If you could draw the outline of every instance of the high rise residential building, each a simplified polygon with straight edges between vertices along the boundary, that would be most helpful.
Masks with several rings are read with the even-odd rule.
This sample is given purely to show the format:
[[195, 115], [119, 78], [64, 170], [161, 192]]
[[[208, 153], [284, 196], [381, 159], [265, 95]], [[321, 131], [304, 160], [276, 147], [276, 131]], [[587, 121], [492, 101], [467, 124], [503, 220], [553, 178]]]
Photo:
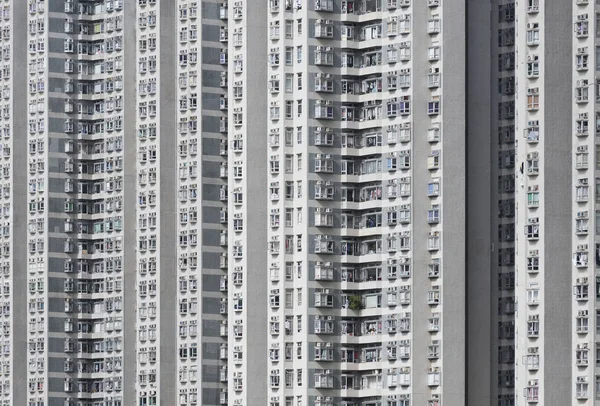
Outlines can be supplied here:
[[[135, 4], [121, 1], [54, 1], [2, 2], [6, 10], [12, 10], [11, 27], [25, 26], [27, 33], [15, 32], [26, 37], [27, 46], [12, 47], [12, 52], [17, 55], [15, 70], [24, 70], [11, 85], [27, 97], [26, 119], [14, 124], [15, 140], [27, 138], [28, 150], [15, 149], [13, 159], [15, 169], [27, 161], [27, 190], [15, 190], [16, 206], [25, 205], [27, 224], [26, 264], [14, 270], [26, 274], [28, 289], [13, 294], [26, 296], [28, 314], [17, 323], [26, 323], [27, 333], [17, 338], [27, 343], [27, 350], [12, 355], [27, 366], [27, 376], [14, 375], [16, 390], [28, 405], [92, 405], [99, 399], [105, 405], [114, 406], [132, 402], [136, 378], [134, 330], [135, 318], [135, 217], [136, 209], [133, 179], [136, 146], [135, 123]], [[21, 161], [14, 161], [22, 154]]]
[[567, 2], [530, 0], [515, 3], [514, 63], [517, 86], [515, 90], [515, 195], [516, 199], [515, 290], [516, 303], [515, 320], [515, 404], [595, 404], [600, 395], [596, 382], [598, 359], [596, 331], [596, 300], [599, 296], [595, 276], [600, 265], [595, 226], [598, 194], [587, 193], [597, 189], [596, 163], [589, 166], [588, 157], [596, 154], [595, 125], [588, 126], [589, 120], [596, 122], [598, 93], [595, 77], [598, 67], [596, 42], [598, 37], [596, 2], [580, 1]]
[[594, 135], [599, 131], [599, 2], [585, 0], [153, 0], [0, 0], [0, 405], [57, 406], [233, 406], [592, 405], [600, 400], [597, 269], [600, 265], [598, 151]]
[[137, 1], [136, 97], [137, 166], [134, 175], [137, 180], [137, 337], [135, 346], [137, 358], [136, 401], [139, 406], [176, 404], [187, 405], [265, 404], [267, 382], [259, 371], [266, 370], [266, 293], [267, 288], [265, 244], [266, 236], [266, 121], [261, 119], [266, 109], [266, 77], [263, 73], [266, 50], [266, 6], [243, 1], [227, 4], [220, 1]]
[[78, 406], [265, 404], [267, 382], [259, 371], [266, 370], [266, 272], [266, 140], [266, 80], [265, 71], [267, 7], [239, 1], [229, 5], [220, 1], [29, 0], [1, 2], [3, 106], [3, 247], [4, 315], [2, 401], [7, 404]]
[[353, 406], [465, 404], [466, 372], [466, 171], [466, 10], [464, 1], [345, 0], [269, 1], [269, 274], [269, 405]]
[[[27, 193], [28, 159], [26, 130], [27, 126], [27, 93], [24, 88], [27, 78], [27, 26], [25, 22], [27, 7], [25, 2], [4, 2], [0, 4], [1, 55], [0, 64], [0, 80], [2, 88], [0, 127], [2, 153], [0, 159], [2, 168], [1, 189], [2, 225], [0, 263], [0, 282], [2, 286], [1, 309], [0, 313], [2, 329], [0, 340], [0, 403], [4, 406], [16, 404], [27, 404], [26, 382], [28, 370], [27, 361], [34, 364], [33, 371], [38, 368], [42, 372], [46, 365], [43, 358], [38, 365], [35, 360], [27, 360], [27, 350], [35, 350], [36, 345], [42, 351], [44, 339], [28, 341], [27, 321], [28, 291], [28, 278], [36, 276], [27, 274], [27, 219], [28, 215], [26, 201], [29, 197]], [[28, 69], [34, 72], [43, 67], [34, 65]], [[21, 20], [19, 26], [13, 22], [17, 19]], [[33, 283], [35, 288], [35, 280], [29, 280], [29, 284]]]
[[491, 73], [491, 87], [497, 86], [497, 91], [491, 91], [491, 112], [488, 116], [491, 129], [491, 175], [489, 192], [492, 211], [491, 240], [494, 256], [490, 264], [493, 273], [490, 278], [492, 305], [491, 325], [485, 326], [492, 331], [490, 338], [491, 344], [491, 400], [503, 406], [513, 405], [515, 400], [515, 371], [516, 359], [515, 348], [517, 344], [515, 339], [516, 331], [515, 321], [516, 303], [515, 291], [516, 277], [516, 243], [518, 230], [515, 222], [516, 210], [515, 199], [518, 187], [515, 176], [515, 149], [518, 141], [526, 141], [516, 136], [516, 93], [518, 68], [516, 62], [516, 6], [514, 1], [500, 3], [492, 9], [492, 43], [497, 46], [492, 54]]

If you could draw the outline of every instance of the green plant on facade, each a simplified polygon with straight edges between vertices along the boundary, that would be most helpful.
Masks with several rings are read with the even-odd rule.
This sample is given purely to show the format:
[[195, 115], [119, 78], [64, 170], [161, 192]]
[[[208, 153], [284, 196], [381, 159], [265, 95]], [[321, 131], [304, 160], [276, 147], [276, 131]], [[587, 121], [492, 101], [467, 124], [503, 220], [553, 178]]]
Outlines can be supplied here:
[[349, 302], [349, 309], [350, 309], [357, 312], [363, 311], [364, 307], [361, 295], [353, 295], [348, 298]]

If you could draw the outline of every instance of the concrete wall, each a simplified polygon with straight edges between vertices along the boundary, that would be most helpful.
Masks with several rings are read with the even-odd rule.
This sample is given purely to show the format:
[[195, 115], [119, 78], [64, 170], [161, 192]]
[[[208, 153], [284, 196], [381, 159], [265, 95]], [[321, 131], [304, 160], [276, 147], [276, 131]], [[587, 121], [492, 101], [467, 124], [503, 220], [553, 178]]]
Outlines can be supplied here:
[[467, 259], [466, 276], [466, 316], [467, 320], [466, 339], [466, 405], [493, 405], [495, 401], [491, 396], [491, 386], [495, 380], [491, 374], [494, 369], [491, 362], [491, 336], [495, 331], [492, 327], [492, 315], [494, 308], [492, 301], [491, 283], [492, 277], [491, 237], [495, 231], [491, 226], [492, 222], [491, 197], [496, 180], [491, 177], [492, 131], [491, 121], [493, 108], [491, 96], [495, 83], [492, 79], [491, 53], [494, 48], [495, 36], [491, 29], [491, 2], [487, 0], [477, 1], [471, 0], [466, 2], [467, 12], [467, 82], [466, 86], [467, 104], [466, 155], [467, 159], [466, 176], [466, 230], [467, 234], [465, 251]]

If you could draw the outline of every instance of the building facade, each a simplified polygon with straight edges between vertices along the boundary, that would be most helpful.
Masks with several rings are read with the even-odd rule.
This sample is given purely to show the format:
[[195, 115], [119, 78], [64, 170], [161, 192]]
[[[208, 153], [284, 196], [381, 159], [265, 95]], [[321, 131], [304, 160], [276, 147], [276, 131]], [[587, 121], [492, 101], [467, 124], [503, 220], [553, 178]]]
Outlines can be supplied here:
[[491, 202], [492, 208], [492, 240], [494, 256], [491, 261], [492, 273], [491, 281], [492, 309], [492, 321], [490, 328], [495, 329], [491, 336], [492, 348], [492, 379], [491, 390], [499, 405], [510, 405], [514, 403], [515, 395], [515, 314], [516, 310], [515, 287], [516, 250], [515, 245], [517, 229], [515, 223], [516, 210], [515, 197], [517, 190], [515, 175], [515, 161], [516, 133], [515, 129], [516, 109], [517, 68], [515, 47], [516, 41], [516, 9], [515, 2], [504, 2], [493, 9], [492, 22], [494, 28], [491, 41], [497, 41], [496, 52], [492, 53], [491, 76], [491, 85], [499, 88], [493, 94], [490, 120], [492, 144], [496, 150], [491, 156]]
[[[125, 138], [134, 131], [133, 113], [135, 65], [130, 53], [135, 47], [135, 26], [130, 23], [136, 8], [131, 3], [111, 2], [30, 1], [25, 12], [17, 5], [12, 13], [21, 12], [12, 25], [25, 24], [28, 30], [27, 64], [16, 69], [27, 69], [27, 125], [20, 128], [20, 135], [28, 137], [27, 176], [27, 272], [28, 281], [27, 298], [27, 355], [17, 359], [27, 360], [26, 392], [29, 404], [67, 405], [92, 404], [100, 397], [106, 405], [119, 405], [134, 393], [135, 370], [123, 367], [134, 359], [133, 330], [124, 327], [126, 323], [134, 323], [134, 306], [125, 306], [133, 297], [124, 298], [126, 289], [133, 290], [135, 245], [124, 243], [135, 239], [134, 223], [135, 207], [132, 185], [127, 189], [127, 177], [133, 173], [130, 162], [135, 153], [135, 140]], [[25, 81], [14, 84], [24, 93]]]
[[600, 266], [597, 232], [598, 104], [598, 3], [585, 0], [421, 0], [0, 0], [0, 323], [0, 405], [40, 406], [207, 405], [329, 406], [594, 405], [600, 398], [596, 267]]
[[461, 1], [317, 1], [270, 2], [269, 29], [269, 274], [269, 405], [366, 406], [424, 404], [466, 404], [464, 392], [444, 389], [465, 386], [465, 266], [466, 152], [465, 75], [462, 67], [466, 57], [466, 12]]

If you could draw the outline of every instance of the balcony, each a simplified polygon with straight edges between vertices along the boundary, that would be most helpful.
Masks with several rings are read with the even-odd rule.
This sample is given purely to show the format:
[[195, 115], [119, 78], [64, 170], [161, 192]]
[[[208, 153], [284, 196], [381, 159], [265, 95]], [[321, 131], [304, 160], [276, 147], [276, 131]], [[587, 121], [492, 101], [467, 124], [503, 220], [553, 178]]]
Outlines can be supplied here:
[[[341, 376], [341, 394], [345, 397], [361, 397], [361, 398], [373, 396], [381, 396], [381, 391], [383, 388], [383, 376], [380, 370], [369, 370], [369, 371], [350, 373], [343, 373]], [[364, 403], [363, 401], [362, 405], [367, 405], [370, 403]]]
[[379, 318], [369, 318], [368, 320], [364, 320], [364, 318], [351, 318], [342, 320], [341, 325], [341, 332], [342, 342], [356, 344], [377, 342], [381, 340], [381, 336], [383, 333], [383, 321]]
[[382, 0], [342, 0], [341, 5], [341, 10], [342, 14], [355, 15], [359, 15], [379, 12], [382, 11]]
[[353, 261], [351, 257], [365, 257], [360, 259], [360, 262], [375, 262], [379, 260], [379, 256], [383, 251], [383, 242], [381, 238], [376, 239], [359, 240], [351, 239], [346, 239], [341, 242], [341, 255], [346, 256], [343, 260], [346, 261]]

